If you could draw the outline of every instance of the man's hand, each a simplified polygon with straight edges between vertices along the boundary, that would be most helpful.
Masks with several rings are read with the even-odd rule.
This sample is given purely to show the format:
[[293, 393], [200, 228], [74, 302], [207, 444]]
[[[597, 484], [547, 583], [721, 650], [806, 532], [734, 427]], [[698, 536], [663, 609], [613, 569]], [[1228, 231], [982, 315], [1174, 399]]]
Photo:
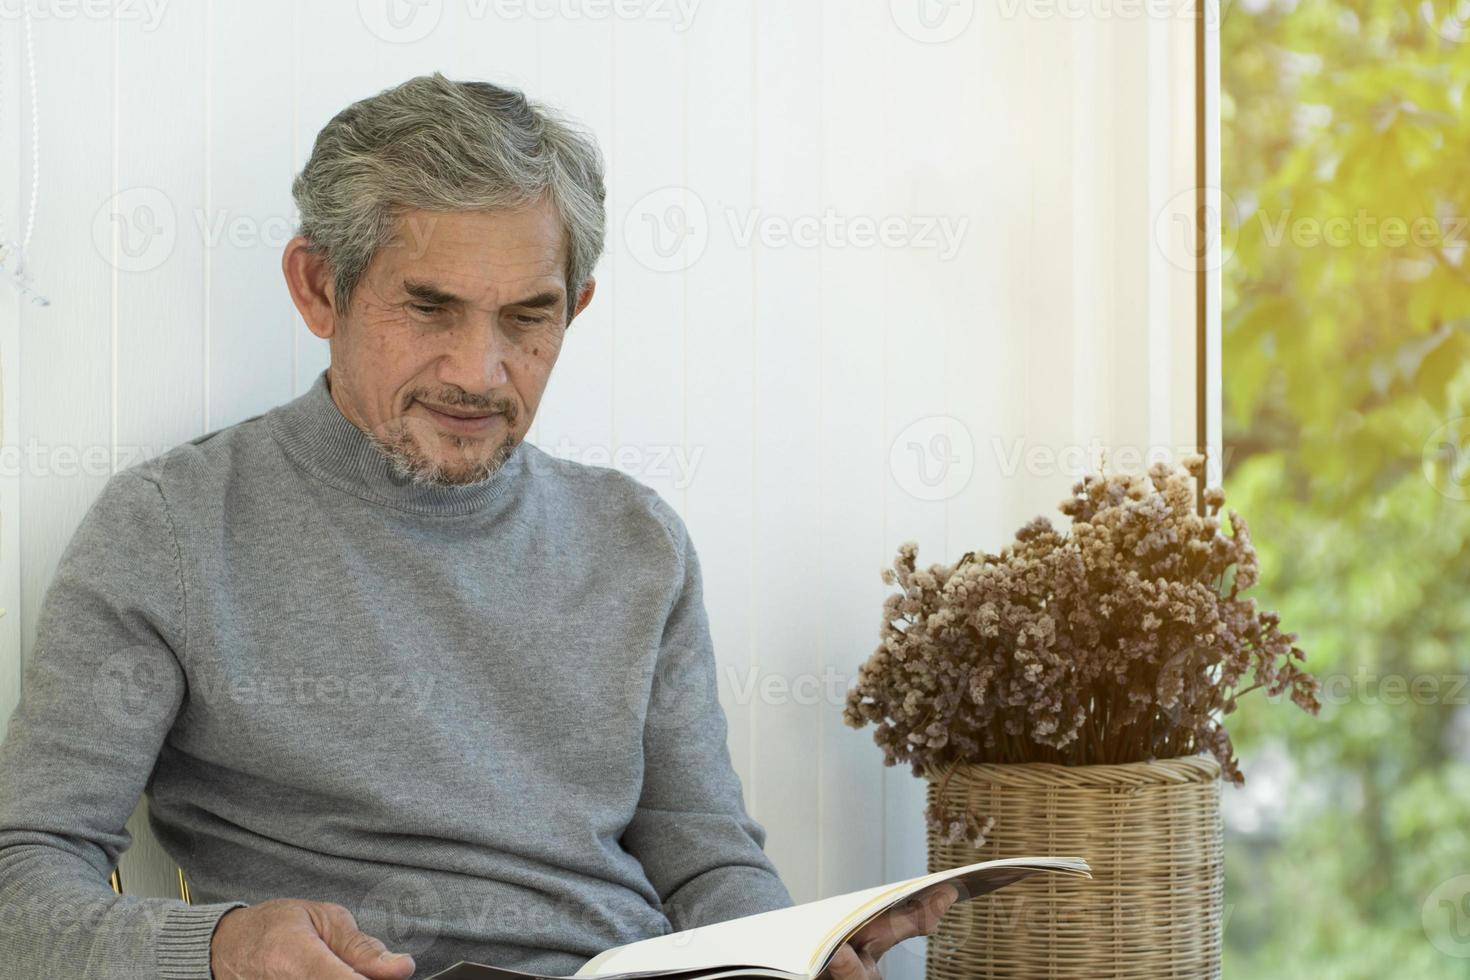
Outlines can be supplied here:
[[866, 925], [834, 954], [818, 980], [882, 980], [876, 963], [889, 949], [906, 939], [931, 934], [944, 914], [959, 896], [955, 885], [946, 883], [914, 897]]
[[358, 930], [353, 914], [340, 905], [289, 899], [276, 899], [253, 906], [231, 910], [220, 918], [211, 942], [211, 969], [215, 980], [405, 980], [416, 970], [414, 960], [406, 954], [389, 952], [382, 942]]

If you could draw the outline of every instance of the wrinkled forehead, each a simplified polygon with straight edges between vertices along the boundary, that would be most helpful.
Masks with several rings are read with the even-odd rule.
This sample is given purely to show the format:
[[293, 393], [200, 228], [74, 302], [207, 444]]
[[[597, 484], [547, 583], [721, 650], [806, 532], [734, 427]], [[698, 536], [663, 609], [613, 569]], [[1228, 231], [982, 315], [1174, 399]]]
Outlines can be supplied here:
[[406, 281], [433, 284], [469, 300], [508, 299], [501, 293], [550, 288], [566, 290], [567, 241], [555, 211], [544, 201], [528, 208], [498, 211], [444, 211], [410, 210], [399, 215], [392, 238], [377, 252], [368, 273], [389, 289]]

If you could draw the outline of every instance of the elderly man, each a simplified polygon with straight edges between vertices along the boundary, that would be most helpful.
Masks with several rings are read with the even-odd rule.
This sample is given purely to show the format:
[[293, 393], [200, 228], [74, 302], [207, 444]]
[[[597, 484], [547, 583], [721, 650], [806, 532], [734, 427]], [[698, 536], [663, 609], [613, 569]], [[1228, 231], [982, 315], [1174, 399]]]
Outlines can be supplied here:
[[[282, 257], [288, 290], [310, 331], [330, 342], [330, 365], [301, 397], [112, 476], [66, 548], [39, 617], [37, 646], [0, 757], [0, 970], [6, 977], [87, 978], [402, 980], [467, 958], [547, 974], [569, 974], [605, 947], [791, 904], [729, 762], [696, 553], [681, 519], [657, 494], [616, 471], [556, 460], [524, 441], [571, 323], [592, 299], [604, 234], [603, 163], [592, 139], [518, 92], [432, 74], [351, 105], [324, 127], [293, 189], [302, 225]], [[152, 828], [190, 880], [194, 902], [114, 896], [106, 880], [129, 841], [124, 821], [146, 791]], [[897, 940], [931, 931], [953, 894], [873, 925], [828, 967], [835, 980], [876, 977], [875, 960]]]

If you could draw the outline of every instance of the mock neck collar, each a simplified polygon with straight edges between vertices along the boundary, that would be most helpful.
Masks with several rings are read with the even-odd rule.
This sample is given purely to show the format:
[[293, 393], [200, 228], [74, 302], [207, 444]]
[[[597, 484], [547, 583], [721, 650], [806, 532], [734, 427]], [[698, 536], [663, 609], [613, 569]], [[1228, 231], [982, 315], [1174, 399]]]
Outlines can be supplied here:
[[327, 388], [327, 370], [321, 371], [304, 394], [267, 412], [266, 421], [286, 453], [321, 480], [371, 502], [417, 514], [453, 516], [477, 512], [514, 482], [523, 469], [524, 444], [518, 446], [490, 479], [476, 484], [445, 486], [418, 485], [396, 476], [387, 457], [358, 426], [343, 415]]

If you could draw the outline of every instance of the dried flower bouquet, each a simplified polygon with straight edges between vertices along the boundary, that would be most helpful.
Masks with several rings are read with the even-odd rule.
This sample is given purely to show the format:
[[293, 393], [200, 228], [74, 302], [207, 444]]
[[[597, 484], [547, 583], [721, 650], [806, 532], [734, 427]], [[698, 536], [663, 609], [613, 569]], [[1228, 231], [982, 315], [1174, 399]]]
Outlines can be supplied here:
[[[967, 553], [956, 564], [917, 568], [917, 546], [905, 543], [883, 580], [899, 590], [885, 601], [880, 645], [863, 666], [848, 696], [843, 718], [855, 729], [872, 722], [887, 765], [908, 762], [916, 775], [962, 763], [1052, 763], [1078, 765], [1142, 762], [1209, 752], [1220, 762], [1225, 779], [1243, 781], [1223, 721], [1243, 694], [1261, 688], [1314, 714], [1319, 710], [1317, 681], [1301, 667], [1296, 635], [1279, 629], [1279, 617], [1243, 595], [1258, 579], [1257, 557], [1244, 519], [1228, 511], [1229, 535], [1220, 526], [1224, 495], [1218, 487], [1204, 491], [1205, 514], [1197, 512], [1195, 480], [1202, 480], [1204, 458], [1194, 455], [1179, 468], [1155, 463], [1146, 476], [1086, 476], [1060, 506], [1072, 526], [1061, 534], [1042, 516], [1026, 524], [999, 554]], [[937, 813], [932, 805], [925, 817], [945, 841], [982, 843], [990, 822], [982, 815]]]

